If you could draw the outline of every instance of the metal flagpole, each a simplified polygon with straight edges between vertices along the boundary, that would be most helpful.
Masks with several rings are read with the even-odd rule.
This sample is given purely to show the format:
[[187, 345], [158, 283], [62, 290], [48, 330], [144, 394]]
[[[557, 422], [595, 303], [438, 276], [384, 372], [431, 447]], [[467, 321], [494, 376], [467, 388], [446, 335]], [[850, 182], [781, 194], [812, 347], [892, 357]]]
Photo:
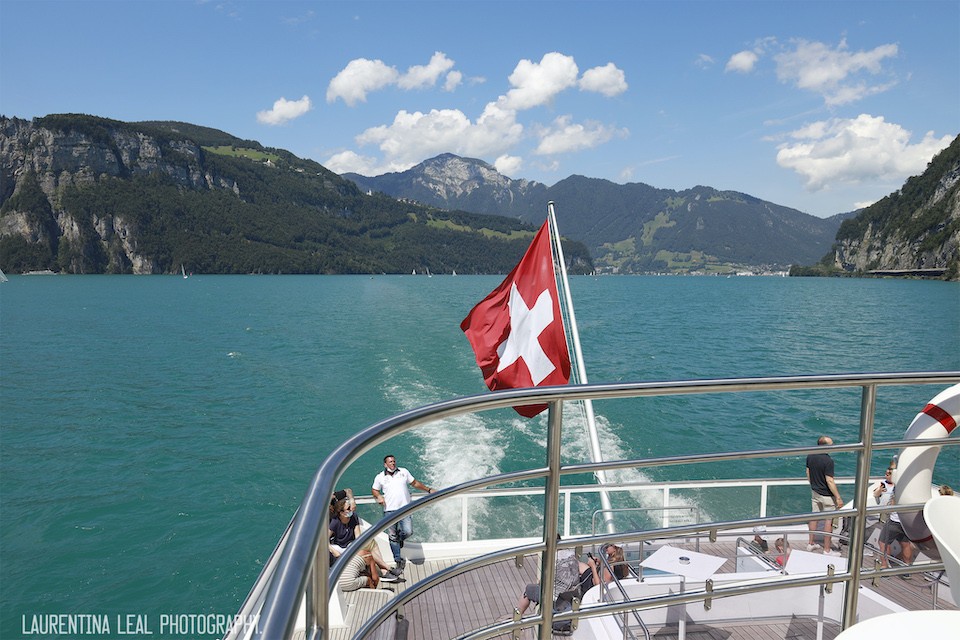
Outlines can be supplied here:
[[[588, 383], [582, 352], [572, 299], [570, 291], [565, 262], [560, 241], [560, 235], [555, 215], [554, 204], [551, 200], [548, 204], [548, 214], [551, 230], [555, 243], [560, 269], [564, 300], [567, 308], [574, 353], [574, 358], [580, 384]], [[590, 453], [592, 462], [603, 462], [592, 403], [591, 399], [585, 399], [583, 403], [587, 425]], [[603, 516], [608, 533], [615, 533], [613, 525], [611, 500], [607, 491], [600, 490], [601, 506], [604, 512]], [[597, 471], [594, 475], [602, 487], [607, 483], [605, 471]]]

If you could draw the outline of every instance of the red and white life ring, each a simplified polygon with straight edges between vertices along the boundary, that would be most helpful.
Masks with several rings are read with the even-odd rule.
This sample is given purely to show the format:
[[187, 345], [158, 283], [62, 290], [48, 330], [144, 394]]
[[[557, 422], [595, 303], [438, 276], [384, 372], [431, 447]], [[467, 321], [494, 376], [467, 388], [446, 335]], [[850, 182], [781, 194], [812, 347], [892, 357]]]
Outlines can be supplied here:
[[[941, 446], [911, 447], [903, 450], [898, 457], [897, 469], [894, 474], [896, 504], [925, 503], [938, 492], [932, 488], [933, 471]], [[943, 438], [954, 432], [960, 419], [960, 383], [950, 387], [935, 396], [914, 419], [904, 435], [904, 440]], [[911, 540], [923, 548], [933, 550], [932, 537], [924, 519], [922, 511], [899, 514], [904, 531]]]

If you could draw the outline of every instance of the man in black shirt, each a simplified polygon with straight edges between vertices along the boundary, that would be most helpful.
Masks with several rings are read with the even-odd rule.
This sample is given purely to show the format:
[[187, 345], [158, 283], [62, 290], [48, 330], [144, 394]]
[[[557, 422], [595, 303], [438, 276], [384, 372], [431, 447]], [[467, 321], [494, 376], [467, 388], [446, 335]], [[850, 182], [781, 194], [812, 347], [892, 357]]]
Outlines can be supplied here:
[[[814, 513], [838, 510], [842, 508], [844, 504], [834, 479], [834, 463], [829, 454], [822, 453], [808, 455], [806, 462], [806, 474], [812, 490], [812, 509]], [[819, 520], [811, 520], [808, 525], [810, 531], [807, 550], [814, 551], [822, 547], [816, 543], [814, 532], [818, 529]], [[831, 549], [831, 539], [830, 535], [824, 535], [823, 552], [834, 555]], [[828, 436], [821, 436], [818, 440], [818, 446], [832, 445], [834, 441]], [[830, 520], [826, 522], [827, 531], [832, 531], [836, 520]]]

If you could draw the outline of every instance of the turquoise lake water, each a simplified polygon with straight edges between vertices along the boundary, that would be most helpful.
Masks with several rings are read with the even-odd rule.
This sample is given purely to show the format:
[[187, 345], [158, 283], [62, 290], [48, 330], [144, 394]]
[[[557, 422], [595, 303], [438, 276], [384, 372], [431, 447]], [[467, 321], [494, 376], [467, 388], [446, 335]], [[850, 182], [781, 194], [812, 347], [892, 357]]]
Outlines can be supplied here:
[[[156, 628], [160, 614], [234, 614], [299, 503], [320, 460], [347, 435], [400, 411], [447, 398], [486, 391], [458, 322], [502, 278], [490, 276], [196, 276], [186, 279], [169, 276], [14, 276], [0, 288], [0, 637], [21, 638], [23, 620], [48, 613], [141, 614]], [[960, 284], [897, 280], [677, 277], [573, 277], [571, 283], [589, 379], [596, 382], [883, 371], [960, 370]], [[807, 445], [826, 432], [840, 442], [856, 439], [859, 391], [782, 396], [783, 405], [765, 399], [666, 398], [594, 404], [608, 458]], [[433, 487], [522, 466], [542, 452], [546, 426], [504, 411], [416, 431], [369, 454], [351, 468], [343, 481], [364, 495], [386, 452]], [[881, 389], [876, 437], [895, 439], [938, 388]], [[803, 477], [802, 460], [774, 460], [742, 470], [749, 476]], [[960, 462], [955, 449], [941, 455], [934, 480], [959, 484]], [[652, 480], [713, 476], [712, 468], [662, 468], [645, 473]], [[569, 461], [587, 460], [582, 434], [569, 430], [563, 439]], [[839, 475], [853, 474], [852, 458], [837, 457]], [[500, 527], [514, 515], [493, 511], [488, 526]], [[418, 536], [439, 535], [428, 523], [418, 522]]]

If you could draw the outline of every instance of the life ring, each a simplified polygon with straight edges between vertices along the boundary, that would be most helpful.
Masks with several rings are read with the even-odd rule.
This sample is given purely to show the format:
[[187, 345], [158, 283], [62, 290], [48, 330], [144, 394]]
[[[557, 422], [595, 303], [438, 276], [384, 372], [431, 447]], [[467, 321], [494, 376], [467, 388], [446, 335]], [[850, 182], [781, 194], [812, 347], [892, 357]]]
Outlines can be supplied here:
[[[941, 446], [913, 447], [902, 450], [898, 458], [897, 468], [894, 472], [895, 501], [899, 504], [925, 503], [938, 493], [932, 489], [933, 471]], [[960, 383], [950, 387], [935, 396], [913, 420], [904, 436], [904, 440], [942, 438], [947, 437], [955, 431], [960, 417]], [[904, 533], [916, 544], [929, 552], [937, 552], [930, 531], [926, 524], [922, 511], [899, 514]]]

